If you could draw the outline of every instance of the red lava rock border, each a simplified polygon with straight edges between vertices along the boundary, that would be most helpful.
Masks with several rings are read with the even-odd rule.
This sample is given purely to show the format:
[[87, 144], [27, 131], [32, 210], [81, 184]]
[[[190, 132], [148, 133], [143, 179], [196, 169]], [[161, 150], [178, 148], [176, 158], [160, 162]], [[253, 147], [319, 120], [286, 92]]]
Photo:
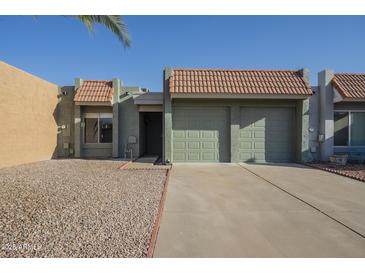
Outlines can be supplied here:
[[359, 175], [352, 175], [345, 172], [347, 171], [342, 170], [338, 170], [326, 167], [318, 166], [320, 165], [312, 164], [308, 163], [307, 165], [314, 168], [325, 171], [339, 175], [341, 175], [341, 176], [357, 180], [363, 182], [365, 182], [365, 177], [363, 177]]
[[120, 169], [125, 169], [127, 166], [128, 165], [133, 161], [127, 161], [123, 163], [119, 168]]
[[160, 226], [161, 219], [163, 211], [166, 198], [168, 182], [169, 180], [170, 172], [171, 168], [167, 168], [169, 169], [166, 169], [166, 176], [164, 181], [164, 185], [162, 193], [158, 211], [153, 227], [152, 233], [148, 247], [146, 258], [153, 258], [155, 247]]
[[[172, 167], [164, 168], [153, 167], [149, 168], [127, 168], [130, 170], [164, 170], [167, 172], [166, 173], [163, 185], [163, 189], [161, 194], [161, 198], [158, 210], [157, 215], [154, 222], [151, 236], [148, 247], [147, 252], [146, 258], [153, 258], [153, 254], [154, 252], [158, 234], [160, 226], [161, 219], [163, 211], [166, 198], [168, 182], [170, 174], [170, 171]], [[133, 162], [134, 161], [130, 160], [122, 164], [119, 168], [122, 169], [126, 169], [129, 164]]]

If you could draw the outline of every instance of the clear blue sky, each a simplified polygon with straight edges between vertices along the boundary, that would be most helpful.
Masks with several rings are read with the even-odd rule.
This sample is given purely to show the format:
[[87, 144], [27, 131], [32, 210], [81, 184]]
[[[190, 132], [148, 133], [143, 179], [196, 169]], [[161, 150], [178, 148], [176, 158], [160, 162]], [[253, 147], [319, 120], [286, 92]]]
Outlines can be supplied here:
[[74, 76], [86, 79], [110, 79], [114, 77], [121, 78], [126, 85], [137, 85], [149, 88], [153, 91], [160, 91], [162, 87], [162, 71], [165, 66], [178, 67], [263, 69], [298, 69], [304, 67], [310, 68], [312, 84], [316, 84], [316, 73], [325, 68], [331, 68], [343, 72], [365, 72], [365, 16], [352, 17], [338, 16], [234, 16], [128, 16], [124, 18], [132, 36], [132, 48], [124, 49], [112, 33], [101, 27], [97, 27], [95, 34], [89, 34], [85, 27], [75, 19], [59, 16], [36, 17], [26, 16], [0, 16], [0, 59], [6, 62], [60, 85], [72, 85]]

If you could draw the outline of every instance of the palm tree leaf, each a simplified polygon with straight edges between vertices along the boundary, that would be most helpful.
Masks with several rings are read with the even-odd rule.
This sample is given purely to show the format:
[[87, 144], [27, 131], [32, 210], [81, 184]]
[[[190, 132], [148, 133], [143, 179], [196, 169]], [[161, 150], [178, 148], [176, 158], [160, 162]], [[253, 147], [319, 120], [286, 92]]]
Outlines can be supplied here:
[[121, 16], [115, 15], [78, 15], [80, 16], [76, 16], [87, 28], [90, 32], [94, 30], [94, 24], [96, 23], [100, 24], [104, 26], [113, 32], [123, 44], [126, 48], [131, 46], [131, 42], [130, 35], [127, 28], [126, 24], [123, 21]]

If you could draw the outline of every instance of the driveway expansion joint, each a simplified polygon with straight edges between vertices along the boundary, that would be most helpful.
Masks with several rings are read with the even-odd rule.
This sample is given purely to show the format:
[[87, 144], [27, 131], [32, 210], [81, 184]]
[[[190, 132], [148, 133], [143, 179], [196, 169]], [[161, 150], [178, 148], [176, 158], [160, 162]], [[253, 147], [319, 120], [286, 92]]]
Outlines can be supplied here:
[[339, 220], [333, 217], [319, 208], [304, 200], [296, 195], [291, 193], [287, 190], [279, 186], [267, 179], [246, 167], [242, 165], [238, 164], [237, 165], [243, 169], [259, 178], [264, 181], [270, 184], [276, 188], [293, 197], [294, 198], [307, 205], [329, 218], [335, 222], [341, 225], [356, 234], [364, 239], [365, 235], [357, 231]]

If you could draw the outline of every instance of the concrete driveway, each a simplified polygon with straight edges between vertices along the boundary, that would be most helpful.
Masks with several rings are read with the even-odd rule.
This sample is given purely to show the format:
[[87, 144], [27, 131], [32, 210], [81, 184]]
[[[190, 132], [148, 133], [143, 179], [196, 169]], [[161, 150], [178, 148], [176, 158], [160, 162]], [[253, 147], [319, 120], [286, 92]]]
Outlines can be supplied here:
[[154, 255], [156, 257], [365, 257], [365, 225], [365, 184], [336, 175], [298, 165], [269, 165], [205, 164], [175, 164], [171, 172], [166, 202]]

